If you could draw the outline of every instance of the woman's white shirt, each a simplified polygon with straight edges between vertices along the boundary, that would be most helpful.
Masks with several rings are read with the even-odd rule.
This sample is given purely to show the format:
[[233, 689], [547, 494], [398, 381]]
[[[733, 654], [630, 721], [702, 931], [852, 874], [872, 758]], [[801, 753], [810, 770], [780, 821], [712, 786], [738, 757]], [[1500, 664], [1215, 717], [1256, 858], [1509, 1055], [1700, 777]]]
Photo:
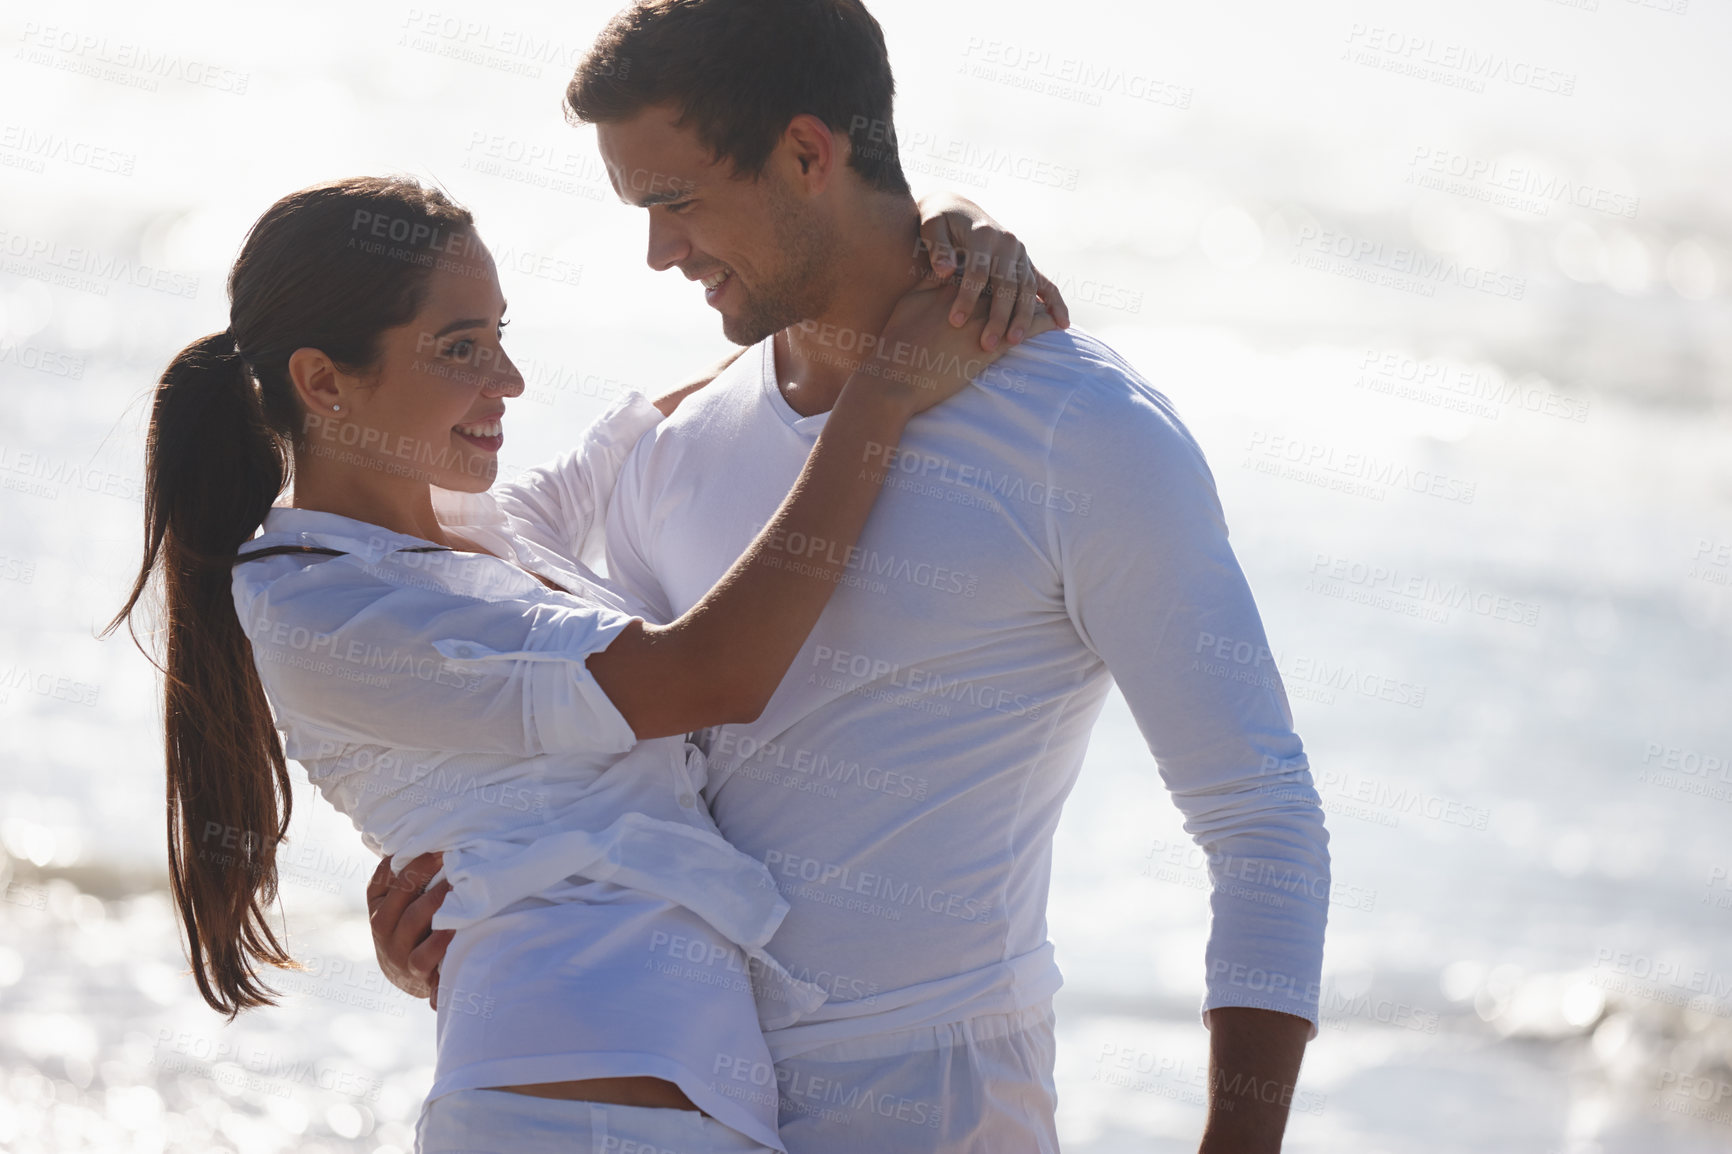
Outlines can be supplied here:
[[[440, 849], [452, 888], [433, 925], [458, 930], [441, 970], [435, 1097], [460, 1089], [636, 1074], [673, 1080], [705, 1113], [777, 1149], [775, 1084], [760, 1030], [794, 1022], [823, 1000], [822, 989], [794, 979], [762, 949], [788, 910], [766, 868], [721, 839], [701, 798], [706, 772], [701, 752], [678, 737], [640, 742], [585, 665], [639, 614], [581, 559], [626, 453], [661, 414], [635, 393], [590, 427], [577, 449], [487, 495], [434, 491], [440, 523], [497, 555], [442, 550], [427, 541], [333, 514], [278, 506], [243, 553], [280, 546], [337, 551], [282, 554], [236, 564], [232, 592], [289, 757], [301, 762], [322, 794], [353, 821], [372, 850], [401, 859]], [[530, 573], [544, 575], [571, 592], [552, 591]]]

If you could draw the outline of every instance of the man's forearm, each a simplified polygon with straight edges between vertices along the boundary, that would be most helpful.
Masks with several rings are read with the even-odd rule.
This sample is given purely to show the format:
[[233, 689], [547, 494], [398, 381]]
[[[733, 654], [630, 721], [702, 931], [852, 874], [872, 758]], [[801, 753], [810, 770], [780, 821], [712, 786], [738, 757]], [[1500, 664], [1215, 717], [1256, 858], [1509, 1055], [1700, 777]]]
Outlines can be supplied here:
[[1199, 1154], [1278, 1154], [1288, 1114], [1296, 1093], [1296, 1083], [1311, 1023], [1293, 1015], [1255, 1008], [1223, 1007], [1208, 1011], [1211, 1036], [1208, 1116]]

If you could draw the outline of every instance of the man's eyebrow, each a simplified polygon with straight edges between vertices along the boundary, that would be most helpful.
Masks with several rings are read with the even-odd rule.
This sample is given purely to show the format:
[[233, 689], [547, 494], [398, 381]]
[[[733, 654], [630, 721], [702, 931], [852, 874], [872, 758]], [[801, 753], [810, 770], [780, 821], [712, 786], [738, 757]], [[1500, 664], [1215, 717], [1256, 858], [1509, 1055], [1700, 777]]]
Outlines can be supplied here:
[[684, 187], [649, 193], [638, 199], [628, 202], [638, 207], [648, 208], [680, 199], [690, 194], [693, 190], [689, 187]]

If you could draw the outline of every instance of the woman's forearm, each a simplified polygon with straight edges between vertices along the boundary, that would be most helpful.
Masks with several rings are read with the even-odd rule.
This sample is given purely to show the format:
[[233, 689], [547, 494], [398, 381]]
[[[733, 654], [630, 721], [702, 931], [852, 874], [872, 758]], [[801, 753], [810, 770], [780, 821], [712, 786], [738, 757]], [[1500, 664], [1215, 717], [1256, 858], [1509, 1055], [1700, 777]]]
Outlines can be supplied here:
[[640, 738], [674, 734], [709, 725], [755, 719], [782, 679], [840, 581], [879, 493], [889, 459], [916, 407], [905, 392], [862, 372], [845, 385], [795, 485], [774, 516], [732, 568], [698, 604], [670, 625], [628, 628], [607, 650], [588, 659], [590, 670]]

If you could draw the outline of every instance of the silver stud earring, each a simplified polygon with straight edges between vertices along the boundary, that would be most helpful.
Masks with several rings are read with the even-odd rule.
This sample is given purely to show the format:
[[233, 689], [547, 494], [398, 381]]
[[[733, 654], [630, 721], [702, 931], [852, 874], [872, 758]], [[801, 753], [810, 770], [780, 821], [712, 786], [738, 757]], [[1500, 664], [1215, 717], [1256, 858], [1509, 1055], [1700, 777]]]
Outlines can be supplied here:
[[337, 412], [341, 410], [341, 406], [336, 404], [332, 405], [332, 411]]

